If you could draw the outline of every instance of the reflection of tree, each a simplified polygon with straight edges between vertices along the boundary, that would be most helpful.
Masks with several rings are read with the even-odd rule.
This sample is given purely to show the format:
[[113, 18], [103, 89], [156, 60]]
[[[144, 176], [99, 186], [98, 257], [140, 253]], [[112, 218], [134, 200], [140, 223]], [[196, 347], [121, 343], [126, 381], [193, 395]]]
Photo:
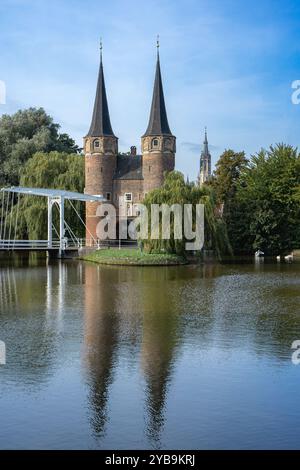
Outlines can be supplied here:
[[90, 406], [92, 418], [91, 419], [95, 434], [99, 437], [104, 434], [104, 429], [107, 419], [107, 406], [109, 387], [112, 381], [113, 372], [115, 363], [115, 358], [118, 346], [118, 329], [119, 323], [118, 316], [114, 309], [114, 283], [110, 281], [107, 271], [93, 265], [84, 264], [85, 280], [85, 317], [84, 339], [85, 345], [85, 363], [88, 381], [90, 388]]

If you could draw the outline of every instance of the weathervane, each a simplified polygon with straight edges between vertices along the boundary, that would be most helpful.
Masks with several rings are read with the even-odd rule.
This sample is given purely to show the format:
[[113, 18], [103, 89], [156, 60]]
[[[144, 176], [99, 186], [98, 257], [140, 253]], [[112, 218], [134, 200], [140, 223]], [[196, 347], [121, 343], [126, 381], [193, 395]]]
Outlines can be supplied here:
[[157, 52], [159, 55], [160, 42], [160, 38], [158, 33], [157, 38]]
[[103, 48], [102, 37], [100, 39], [100, 54], [102, 60], [102, 52]]

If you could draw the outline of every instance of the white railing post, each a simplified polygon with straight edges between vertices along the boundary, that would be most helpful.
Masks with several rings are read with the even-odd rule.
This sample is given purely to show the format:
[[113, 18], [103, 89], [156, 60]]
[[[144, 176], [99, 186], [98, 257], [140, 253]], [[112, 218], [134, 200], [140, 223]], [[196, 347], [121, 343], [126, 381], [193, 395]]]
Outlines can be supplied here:
[[62, 196], [60, 196], [60, 200], [59, 204], [60, 210], [60, 243], [59, 256], [61, 257], [63, 253], [65, 248], [64, 237], [65, 232], [64, 227], [64, 197]]
[[48, 197], [48, 248], [51, 249], [52, 247], [52, 212], [53, 202], [51, 198], [52, 197]]

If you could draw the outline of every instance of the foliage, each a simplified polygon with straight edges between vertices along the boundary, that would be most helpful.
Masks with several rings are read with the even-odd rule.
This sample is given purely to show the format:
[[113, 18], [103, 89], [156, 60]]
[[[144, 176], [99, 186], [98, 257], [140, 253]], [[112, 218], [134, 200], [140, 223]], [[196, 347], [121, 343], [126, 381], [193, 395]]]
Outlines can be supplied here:
[[59, 134], [59, 124], [54, 123], [52, 118], [45, 112], [43, 108], [30, 108], [26, 110], [21, 110], [13, 115], [3, 115], [0, 119], [0, 182], [1, 186], [18, 185], [24, 164], [37, 152], [45, 152], [56, 151], [68, 153], [77, 153], [79, 149], [73, 140], [66, 134]]
[[216, 165], [216, 169], [213, 176], [211, 184], [215, 193], [216, 197], [218, 203], [228, 203], [235, 195], [240, 176], [247, 167], [248, 161], [245, 156], [245, 152], [235, 152], [230, 149], [225, 151], [220, 157]]
[[241, 176], [237, 193], [236, 204], [242, 208], [248, 222], [247, 233], [249, 245], [255, 250], [259, 249], [270, 255], [286, 254], [300, 246], [300, 228], [299, 224], [300, 216], [299, 192], [300, 182], [300, 157], [298, 151], [290, 145], [279, 144], [267, 150], [263, 149], [251, 158], [249, 167]]
[[209, 185], [212, 189], [216, 199], [219, 208], [222, 213], [222, 217], [223, 221], [226, 225], [228, 238], [232, 247], [235, 252], [242, 246], [244, 250], [249, 251], [252, 249], [249, 245], [248, 234], [247, 217], [245, 217], [245, 210], [242, 204], [237, 204], [236, 199], [237, 190], [239, 185], [240, 177], [244, 173], [248, 166], [248, 161], [245, 156], [245, 152], [236, 152], [228, 148], [220, 157], [216, 165], [216, 169]]
[[[174, 204], [192, 204], [194, 212], [193, 215], [193, 230], [195, 230], [195, 209], [197, 204], [204, 204], [205, 208], [205, 248], [215, 250], [219, 257], [226, 253], [230, 253], [231, 251], [226, 233], [226, 228], [220, 217], [218, 217], [215, 199], [210, 188], [200, 188], [192, 183], [186, 183], [183, 176], [180, 172], [174, 171], [166, 175], [163, 186], [148, 193], [144, 201], [145, 206], [148, 208], [149, 220], [149, 228], [151, 225], [151, 204], [167, 204], [171, 206]], [[149, 235], [148, 239], [143, 241], [144, 246], [152, 253], [158, 252], [175, 253], [182, 256], [185, 255], [185, 245], [188, 240], [185, 239], [179, 240], [174, 239], [174, 218], [171, 216], [171, 237], [167, 241], [161, 238], [158, 240], [151, 240]], [[161, 227], [161, 219], [160, 221], [160, 229]]]
[[229, 239], [235, 253], [243, 252], [250, 253], [261, 250], [267, 255], [273, 255], [286, 254], [300, 246], [299, 219], [300, 211], [300, 158], [297, 150], [288, 145], [280, 144], [269, 147], [269, 150], [262, 150], [251, 157], [250, 161], [246, 160], [244, 153], [236, 153], [231, 150], [225, 151], [218, 161], [212, 184], [218, 201], [223, 205], [223, 219], [226, 224]]

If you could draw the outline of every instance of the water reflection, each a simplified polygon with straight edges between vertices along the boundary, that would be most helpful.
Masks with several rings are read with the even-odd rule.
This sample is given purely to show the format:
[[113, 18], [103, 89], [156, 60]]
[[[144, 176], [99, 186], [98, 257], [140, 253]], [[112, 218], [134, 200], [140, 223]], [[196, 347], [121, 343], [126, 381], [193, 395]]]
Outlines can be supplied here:
[[168, 383], [171, 378], [172, 363], [176, 345], [177, 326], [177, 310], [175, 299], [170, 296], [167, 304], [164, 300], [171, 294], [160, 288], [161, 284], [157, 282], [159, 276], [163, 282], [170, 278], [175, 281], [174, 273], [163, 270], [159, 273], [152, 270], [138, 270], [131, 273], [113, 268], [102, 268], [87, 264], [84, 266], [85, 278], [84, 286], [85, 302], [85, 324], [84, 328], [85, 346], [85, 364], [87, 368], [90, 391], [89, 399], [91, 403], [93, 428], [98, 436], [105, 432], [105, 425], [107, 418], [107, 404], [110, 386], [112, 382], [118, 360], [119, 349], [123, 347], [123, 354], [130, 355], [133, 351], [138, 358], [140, 349], [142, 371], [145, 380], [146, 432], [155, 445], [158, 445], [160, 432], [164, 422], [164, 409]]
[[55, 357], [57, 341], [57, 332], [47, 320], [47, 316], [44, 315], [44, 308], [52, 294], [47, 293], [47, 276], [51, 269], [50, 266], [46, 272], [44, 268], [33, 268], [29, 271], [21, 268], [16, 269], [9, 265], [0, 269], [0, 327], [1, 339], [7, 344], [7, 358], [10, 367], [1, 369], [2, 376], [6, 376], [22, 387], [26, 386], [30, 387], [37, 382], [44, 383], [55, 366]]
[[[146, 383], [146, 411], [147, 433], [149, 440], [153, 442], [154, 446], [160, 447], [160, 433], [164, 424], [165, 416], [165, 409], [168, 387], [172, 379], [172, 368], [175, 357], [177, 326], [177, 321], [172, 309], [172, 304], [168, 312], [154, 311], [144, 316], [143, 320], [142, 353], [142, 365]], [[157, 303], [153, 303], [154, 310]]]
[[84, 341], [85, 347], [84, 356], [87, 379], [90, 388], [89, 395], [92, 425], [97, 436], [98, 437], [102, 435], [105, 429], [105, 425], [107, 418], [107, 404], [109, 392], [109, 386], [113, 379], [114, 370], [117, 357], [118, 343], [118, 333], [119, 321], [117, 312], [115, 310], [115, 303], [117, 295], [116, 286], [113, 282], [109, 287], [107, 278], [102, 270], [98, 267], [90, 265], [84, 265], [84, 272], [85, 276], [84, 285]]
[[7, 270], [0, 270], [0, 290], [1, 294], [0, 299], [0, 311], [3, 312], [8, 309], [10, 305], [18, 303], [17, 294], [16, 282], [15, 273], [14, 269], [10, 268], [5, 269]]
[[[187, 447], [190, 442], [184, 435], [205, 440], [206, 433], [217, 436], [210, 424], [224, 416], [219, 439], [226, 441], [226, 427], [232, 418], [245, 432], [250, 418], [243, 426], [241, 414], [236, 415], [236, 404], [245, 399], [252, 413], [256, 408], [252, 401], [251, 389], [240, 392], [251, 372], [257, 378], [258, 369], [253, 368], [253, 360], [257, 358], [271, 369], [273, 376], [277, 374], [277, 367], [290, 368], [290, 346], [293, 340], [300, 338], [300, 266], [259, 263], [251, 265], [214, 265], [165, 268], [131, 268], [105, 267], [74, 261], [48, 264], [43, 260], [35, 260], [28, 269], [24, 261], [15, 266], [10, 262], [0, 268], [0, 339], [7, 343], [9, 366], [0, 370], [1, 386], [0, 395], [3, 400], [22, 387], [22, 397], [31, 400], [31, 394], [41, 393], [42, 426], [52, 420], [42, 404], [55, 396], [55, 421], [62, 435], [73, 435], [74, 448], [82, 446], [82, 429], [85, 429], [86, 447], [103, 445], [117, 447], [123, 442], [129, 446], [162, 448], [168, 444], [174, 447]], [[189, 417], [183, 437], [172, 440], [169, 435], [180, 436], [180, 415], [183, 408]], [[7, 422], [18, 423], [19, 415], [7, 412]], [[30, 426], [31, 414], [21, 407], [21, 415]], [[241, 352], [248, 358], [244, 368], [239, 369]], [[300, 410], [293, 408], [293, 418], [300, 417]], [[0, 431], [0, 447], [5, 440]], [[220, 357], [221, 368], [213, 357]], [[17, 393], [14, 398], [17, 407], [19, 399]], [[179, 381], [182, 376], [189, 386]], [[231, 422], [231, 433], [236, 430]], [[81, 414], [74, 425], [74, 419]]]
[[114, 379], [120, 355], [124, 354], [129, 362], [133, 356], [137, 359], [140, 355], [141, 369], [144, 380], [144, 406], [146, 428], [145, 432], [149, 441], [155, 447], [161, 446], [161, 435], [164, 426], [168, 391], [171, 387], [173, 370], [177, 359], [180, 354], [180, 348], [184, 337], [190, 337], [189, 340], [198, 344], [210, 344], [210, 339], [213, 329], [213, 303], [216, 278], [222, 271], [222, 266], [210, 265], [200, 267], [158, 268], [121, 269], [117, 267], [102, 267], [87, 263], [82, 265], [84, 273], [84, 315], [85, 371], [90, 389], [89, 395], [91, 418], [96, 435], [101, 438], [105, 433], [105, 426], [109, 416], [108, 405], [110, 389]]

